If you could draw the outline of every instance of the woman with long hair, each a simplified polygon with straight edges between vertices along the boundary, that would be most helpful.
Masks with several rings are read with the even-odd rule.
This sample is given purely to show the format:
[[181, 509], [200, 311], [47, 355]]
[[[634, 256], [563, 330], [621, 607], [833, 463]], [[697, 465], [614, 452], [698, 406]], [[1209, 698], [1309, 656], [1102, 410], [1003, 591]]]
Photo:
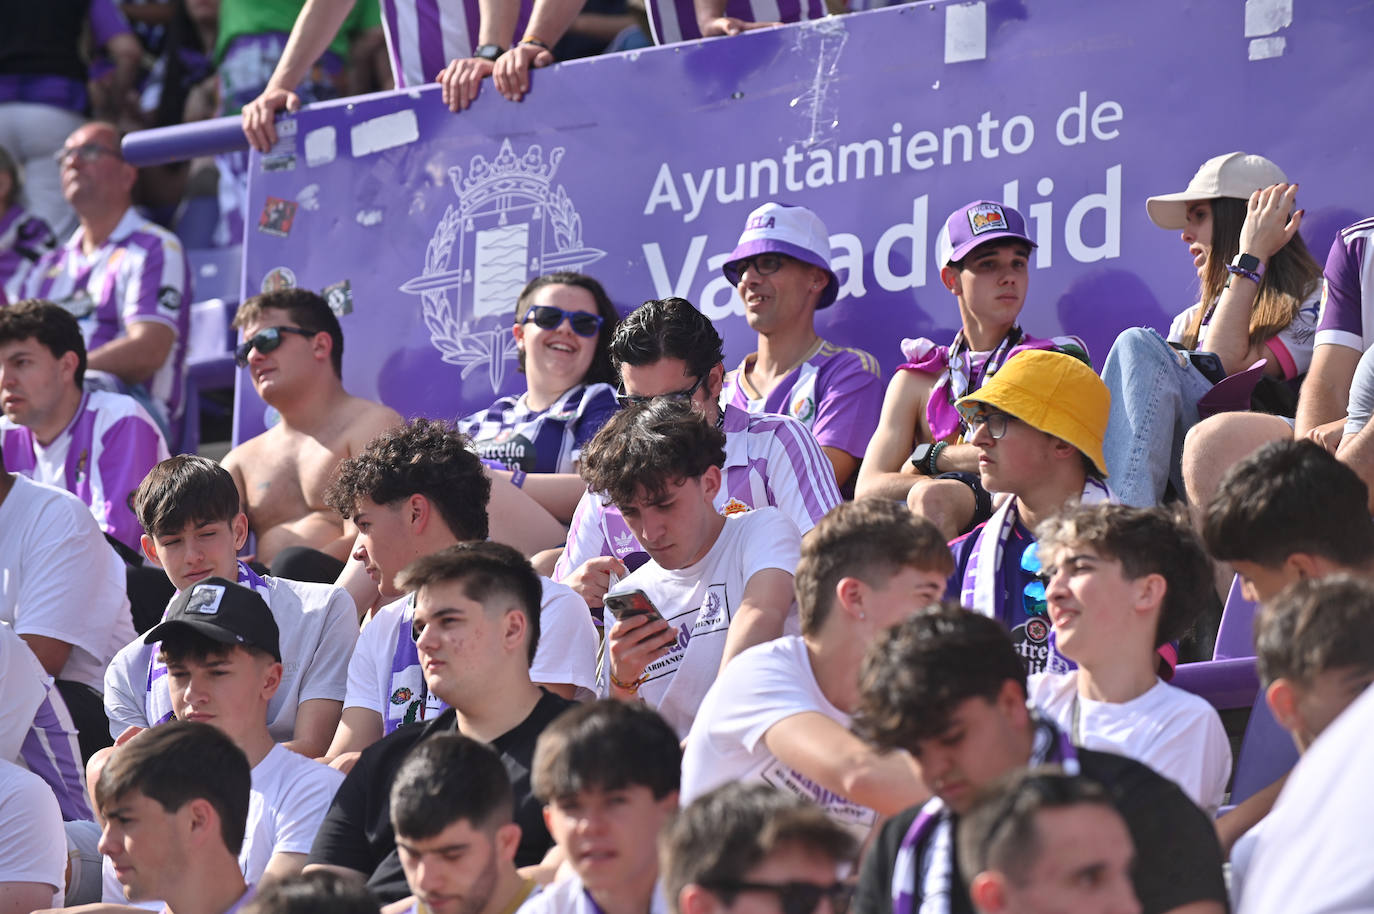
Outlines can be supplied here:
[[1297, 188], [1274, 163], [1263, 157], [1236, 152], [1204, 162], [1185, 191], [1150, 198], [1146, 203], [1152, 221], [1163, 228], [1178, 230], [1192, 257], [1199, 281], [1199, 301], [1174, 319], [1167, 341], [1151, 328], [1130, 328], [1116, 338], [1102, 374], [1112, 394], [1111, 414], [1104, 449], [1111, 489], [1122, 502], [1144, 508], [1162, 500], [1168, 481], [1183, 496], [1181, 457], [1186, 433], [1199, 419], [1198, 401], [1219, 381], [1264, 361], [1254, 399], [1267, 410], [1292, 416], [1297, 384], [1310, 365], [1322, 271], [1298, 233], [1304, 212], [1296, 209]]

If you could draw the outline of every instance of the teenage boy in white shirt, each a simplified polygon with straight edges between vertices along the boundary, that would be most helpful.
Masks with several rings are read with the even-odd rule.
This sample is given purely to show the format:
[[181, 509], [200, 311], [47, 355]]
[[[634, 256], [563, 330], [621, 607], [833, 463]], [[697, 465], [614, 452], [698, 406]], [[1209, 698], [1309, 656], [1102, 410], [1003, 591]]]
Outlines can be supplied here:
[[795, 578], [803, 636], [784, 636], [746, 650], [723, 669], [701, 704], [684, 747], [682, 797], [685, 804], [719, 785], [733, 781], [766, 783], [810, 799], [863, 840], [880, 815], [891, 815], [930, 797], [906, 752], [882, 753], [871, 748], [849, 732], [850, 714], [858, 700], [859, 669], [865, 651], [877, 633], [941, 598], [954, 563], [940, 530], [893, 500], [868, 499], [839, 505], [826, 516], [805, 541]]
[[[149, 562], [163, 569], [178, 592], [213, 576], [255, 589], [266, 600], [281, 634], [282, 679], [266, 711], [270, 735], [293, 751], [312, 758], [323, 755], [337, 726], [345, 688], [347, 661], [357, 637], [356, 616], [351, 598], [341, 588], [258, 575], [236, 557], [247, 536], [247, 524], [231, 474], [212, 461], [193, 455], [178, 455], [156, 465], [135, 492], [135, 509], [144, 528], [142, 547]], [[173, 709], [165, 682], [166, 669], [148, 643], [140, 637], [118, 652], [105, 674], [105, 708], [114, 737], [131, 727], [148, 728], [169, 719]]]
[[603, 701], [579, 706], [563, 714], [540, 735], [532, 765], [531, 778], [535, 795], [545, 803], [544, 819], [574, 875], [558, 881], [525, 903], [520, 914], [666, 914], [664, 897], [658, 883], [659, 866], [656, 851], [658, 835], [677, 811], [680, 764], [679, 738], [658, 714], [641, 704]]
[[1213, 815], [1222, 802], [1231, 768], [1231, 748], [1218, 714], [1206, 700], [1162, 681], [1157, 674], [1158, 647], [1183, 636], [1195, 621], [1211, 580], [1211, 565], [1189, 524], [1163, 510], [1103, 504], [1066, 510], [1036, 528], [1044, 570], [1049, 614], [1059, 652], [1079, 666], [1073, 672], [1032, 674], [1028, 681], [1028, 697], [1080, 746], [1118, 753], [1144, 763], [1175, 782], [1202, 808]]
[[[245, 755], [251, 768], [251, 796], [244, 840], [238, 855], [243, 876], [254, 885], [300, 872], [315, 835], [343, 777], [340, 772], [290, 751], [274, 740], [267, 727], [267, 705], [280, 684], [282, 663], [277, 625], [264, 599], [255, 591], [218, 577], [201, 581], [182, 591], [169, 606], [166, 620], [149, 631], [143, 640], [158, 647], [157, 659], [164, 664], [175, 719], [209, 723], [228, 736]], [[118, 901], [116, 860], [114, 869], [107, 867], [105, 900]], [[111, 758], [117, 758], [123, 747], [115, 749]]]
[[658, 610], [659, 617], [628, 615], [617, 621], [607, 609], [607, 680], [602, 694], [631, 701], [643, 698], [659, 711], [684, 738], [703, 697], [723, 665], [746, 648], [781, 636], [786, 622], [796, 626], [792, 573], [799, 558], [800, 532], [782, 511], [765, 507], [727, 517], [717, 512], [713, 502], [721, 485], [725, 436], [687, 402], [662, 399], [624, 410], [611, 419], [582, 451], [581, 472], [591, 491], [606, 493], [651, 559], [612, 588], [607, 597], [641, 590]]

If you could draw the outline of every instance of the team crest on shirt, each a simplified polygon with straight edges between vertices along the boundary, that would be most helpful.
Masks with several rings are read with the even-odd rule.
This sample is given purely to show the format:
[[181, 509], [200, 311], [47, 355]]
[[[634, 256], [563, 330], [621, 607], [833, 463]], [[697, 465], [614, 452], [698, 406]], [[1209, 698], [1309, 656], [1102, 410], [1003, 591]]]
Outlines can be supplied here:
[[157, 300], [159, 307], [165, 310], [172, 311], [178, 311], [181, 305], [182, 296], [181, 291], [174, 287], [170, 286], [165, 286], [159, 289]]
[[516, 343], [509, 329], [510, 306], [530, 278], [556, 270], [578, 271], [606, 256], [604, 251], [583, 244], [581, 219], [564, 187], [552, 182], [566, 147], [553, 147], [546, 158], [542, 146], [533, 143], [518, 155], [507, 138], [492, 159], [478, 153], [465, 167], [451, 166], [447, 172], [458, 203], [447, 206], [427, 247], [421, 274], [402, 283], [400, 291], [420, 296], [423, 320], [444, 362], [460, 367], [463, 380], [480, 367], [486, 367], [491, 391], [500, 390], [509, 363], [517, 359]]
[[1048, 638], [1049, 630], [1049, 625], [1043, 618], [1032, 618], [1027, 620], [1025, 627], [1026, 634], [1029, 640], [1037, 644], [1043, 643]]
[[720, 510], [721, 515], [728, 517], [739, 514], [747, 513], [753, 510], [750, 506], [741, 501], [735, 497], [731, 497]]
[[400, 687], [395, 690], [390, 697], [390, 703], [398, 706], [403, 705], [410, 701], [413, 696], [411, 689], [404, 687]]
[[814, 415], [815, 411], [815, 404], [813, 398], [806, 395], [802, 395], [795, 400], [791, 406], [791, 413], [795, 418], [804, 423], [808, 423]]

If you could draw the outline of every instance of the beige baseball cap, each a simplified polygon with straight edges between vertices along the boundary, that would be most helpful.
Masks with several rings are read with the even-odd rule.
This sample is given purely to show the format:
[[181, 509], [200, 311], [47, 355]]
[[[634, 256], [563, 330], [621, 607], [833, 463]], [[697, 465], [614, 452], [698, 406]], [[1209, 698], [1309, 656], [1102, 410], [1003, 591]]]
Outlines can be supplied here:
[[1254, 191], [1287, 181], [1285, 174], [1274, 162], [1261, 156], [1236, 151], [1210, 159], [1202, 165], [1182, 192], [1150, 197], [1147, 201], [1147, 211], [1152, 221], [1161, 228], [1180, 231], [1186, 224], [1187, 205], [1191, 202], [1222, 197], [1248, 200]]

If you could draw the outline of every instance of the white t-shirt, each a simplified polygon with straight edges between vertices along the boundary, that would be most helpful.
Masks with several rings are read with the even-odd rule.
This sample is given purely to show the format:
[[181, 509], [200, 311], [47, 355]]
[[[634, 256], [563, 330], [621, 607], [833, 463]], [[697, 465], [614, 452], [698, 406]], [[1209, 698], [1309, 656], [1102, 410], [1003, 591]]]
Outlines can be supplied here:
[[[516, 914], [602, 914], [601, 909], [590, 898], [578, 876], [572, 875], [544, 887], [528, 898], [517, 910]], [[648, 914], [668, 914], [668, 907], [661, 883], [656, 882]]]
[[878, 818], [875, 811], [835, 794], [778, 760], [763, 741], [769, 729], [782, 720], [807, 712], [819, 713], [848, 729], [850, 716], [833, 705], [824, 695], [814, 675], [804, 640], [798, 636], [786, 636], [744, 650], [720, 672], [701, 704], [687, 738], [683, 759], [680, 798], [683, 806], [712, 789], [728, 782], [764, 782], [821, 806], [837, 822], [852, 830], [860, 840], [866, 838]]
[[[277, 853], [307, 854], [344, 775], [335, 769], [295, 753], [278, 744], [252, 769], [248, 812], [244, 840], [239, 856], [239, 865], [246, 881], [251, 885], [260, 881], [272, 856]], [[102, 857], [103, 900], [108, 903], [128, 904], [108, 857]], [[157, 901], [145, 901], [132, 904], [150, 910], [160, 910], [164, 903]]]
[[[348, 660], [357, 638], [356, 611], [351, 597], [341, 587], [262, 576], [267, 591], [263, 595], [277, 623], [283, 666], [282, 682], [268, 705], [268, 727], [273, 739], [281, 743], [293, 739], [297, 709], [303, 701], [315, 699], [343, 700], [346, 685]], [[131, 726], [148, 727], [158, 723], [149, 698], [149, 673], [159, 645], [144, 645], [141, 635], [122, 648], [111, 662], [105, 676], [104, 704], [113, 737]], [[167, 702], [165, 679], [153, 684], [164, 691], [160, 701]]]
[[1374, 756], [1374, 688], [1369, 689], [1334, 720], [1298, 761], [1260, 831], [1248, 868], [1238, 914], [1289, 914], [1297, 910], [1310, 914], [1374, 910], [1374, 843], [1369, 840], [1374, 814], [1374, 781], [1370, 778], [1369, 759]]
[[[394, 601], [377, 611], [361, 632], [348, 667], [348, 682], [344, 708], [361, 707], [382, 714], [384, 733], [390, 733], [404, 722], [434, 718], [448, 706], [426, 689], [411, 633], [414, 612], [408, 597]], [[530, 673], [531, 682], [554, 684], [571, 684], [591, 696], [596, 693], [596, 657], [599, 640], [586, 603], [569, 587], [541, 577], [542, 591], [539, 640]]]
[[[651, 560], [620, 581], [611, 591], [618, 594], [641, 588], [679, 635], [667, 654], [646, 667], [648, 678], [638, 691], [641, 697], [660, 712], [682, 738], [687, 735], [697, 711], [719, 670], [729, 625], [742, 601], [746, 584], [757, 572], [775, 568], [792, 575], [799, 559], [800, 535], [795, 524], [777, 508], [764, 507], [749, 512], [726, 517], [721, 533], [706, 555], [692, 566], [667, 571]], [[798, 632], [796, 604], [788, 612], [786, 634]], [[609, 695], [609, 669], [601, 682], [602, 695]], [[603, 619], [607, 632], [616, 620], [606, 612]]]
[[12, 490], [0, 505], [0, 621], [10, 622], [18, 635], [43, 635], [72, 645], [71, 653], [57, 678], [80, 683], [100, 692], [106, 666], [118, 649], [136, 635], [126, 592], [125, 565], [105, 539], [85, 503], [67, 491], [15, 476]]
[[63, 907], [65, 900], [65, 875], [67, 860], [67, 845], [61, 813], [56, 799], [48, 785], [36, 775], [7, 761], [0, 761], [0, 882], [22, 882], [46, 884], [54, 888], [52, 907]]
[[36, 657], [8, 623], [0, 622], [0, 759], [18, 763], [22, 746], [33, 724], [35, 714], [47, 693], [49, 677]]
[[[1216, 710], [1205, 699], [1157, 679], [1156, 684], [1140, 696], [1123, 703], [1108, 703], [1079, 697], [1081, 738], [1075, 742], [1085, 748], [1110, 752], [1135, 759], [1175, 782], [1191, 799], [1211, 815], [1221, 804], [1232, 765], [1230, 745]], [[1077, 691], [1077, 670], [1066, 673], [1039, 673], [1028, 678], [1028, 700], [1041, 710], [1066, 733], [1072, 733], [1073, 709]]]

